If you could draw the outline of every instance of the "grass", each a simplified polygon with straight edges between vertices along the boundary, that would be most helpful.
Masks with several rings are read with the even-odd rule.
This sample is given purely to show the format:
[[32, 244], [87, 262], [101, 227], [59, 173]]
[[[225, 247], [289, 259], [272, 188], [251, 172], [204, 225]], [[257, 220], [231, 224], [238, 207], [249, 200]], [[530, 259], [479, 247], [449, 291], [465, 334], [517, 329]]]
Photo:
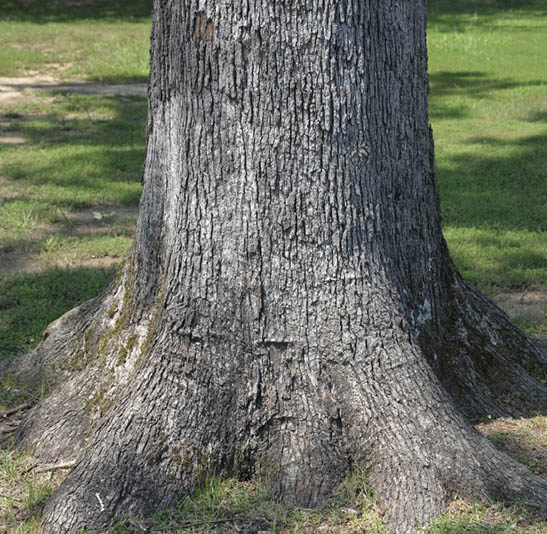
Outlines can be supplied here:
[[438, 0], [431, 3], [428, 35], [431, 93], [430, 115], [436, 139], [436, 165], [440, 189], [445, 235], [454, 259], [465, 278], [491, 295], [503, 289], [520, 290], [539, 289], [545, 291], [547, 282], [547, 184], [546, 175], [547, 153], [547, 57], [539, 52], [547, 47], [547, 34], [544, 29], [547, 18], [547, 2], [541, 1], [463, 0], [457, 3]]
[[[94, 297], [105, 287], [113, 274], [112, 269], [93, 269], [80, 267], [73, 269], [54, 268], [40, 273], [8, 275], [0, 276], [0, 310], [5, 310], [0, 321], [1, 331], [0, 358], [5, 358], [24, 349], [33, 347], [41, 340], [43, 332], [48, 324], [70, 309], [84, 301]], [[0, 395], [0, 407], [2, 407], [2, 399]]]
[[319, 510], [312, 510], [286, 506], [273, 501], [268, 490], [258, 480], [243, 482], [228, 478], [210, 477], [176, 507], [162, 511], [147, 519], [133, 519], [121, 522], [110, 530], [110, 534], [136, 534], [142, 532], [144, 527], [150, 532], [200, 534], [215, 532], [220, 533], [249, 532], [309, 534], [319, 531], [352, 533], [389, 534], [381, 522], [381, 513], [368, 489], [368, 481], [364, 472], [357, 467], [338, 488], [330, 499]]
[[0, 76], [16, 76], [29, 71], [39, 74], [52, 74], [61, 79], [80, 79], [110, 82], [125, 82], [146, 81], [148, 73], [151, 2], [147, 0], [119, 1], [100, 0], [67, 2], [62, 0], [50, 0], [46, 2], [35, 0], [18, 1], [14, 0], [0, 0]]
[[58, 485], [65, 473], [37, 473], [33, 471], [33, 461], [30, 456], [10, 451], [1, 451], [0, 456], [0, 531], [9, 534], [41, 534], [40, 522], [38, 516], [41, 508], [47, 498]]
[[425, 534], [518, 534], [544, 534], [547, 524], [534, 509], [521, 504], [517, 504], [505, 507], [499, 504], [489, 503], [479, 503], [471, 504], [465, 501], [457, 499], [451, 504], [446, 512], [421, 531]]
[[40, 97], [5, 105], [0, 121], [6, 131], [17, 131], [29, 141], [23, 145], [0, 143], [0, 251], [5, 253], [0, 273], [0, 359], [26, 350], [37, 344], [46, 325], [72, 307], [98, 294], [113, 274], [116, 265], [126, 253], [132, 240], [141, 187], [140, 176], [144, 150], [144, 123], [147, 105], [140, 97], [94, 97], [83, 95], [58, 94], [47, 98]]
[[140, 173], [144, 149], [144, 122], [146, 114], [146, 103], [138, 97], [95, 97], [83, 95], [58, 94], [48, 99], [34, 98], [18, 103], [4, 104], [4, 113], [0, 115], [0, 124], [4, 132], [17, 131], [27, 141], [23, 144], [0, 144], [0, 176], [2, 218], [0, 222], [0, 242], [5, 247], [7, 241], [32, 234], [39, 224], [66, 220], [65, 212], [96, 206], [138, 206], [140, 194]]
[[[547, 56], [541, 52], [547, 48], [547, 0], [430, 0], [428, 33], [431, 92], [430, 115], [436, 138], [436, 162], [446, 238], [456, 264], [467, 279], [491, 296], [500, 292], [547, 291], [547, 127]], [[17, 134], [18, 143], [0, 143], [0, 358], [6, 358], [36, 346], [46, 325], [76, 305], [100, 293], [131, 243], [140, 191], [140, 173], [144, 152], [145, 100], [137, 97], [100, 97], [57, 92], [38, 95], [28, 91], [25, 99], [1, 104], [0, 136]], [[50, 75], [62, 81], [141, 82], [147, 80], [150, 0], [80, 0], [74, 1], [0, 0], [0, 76]], [[153, 529], [168, 532], [204, 533], [241, 531], [290, 533], [349, 532], [383, 533], [382, 514], [369, 491], [365, 474], [356, 469], [320, 510], [305, 510], [278, 505], [258, 481], [245, 482], [213, 477], [180, 504], [143, 521]], [[0, 455], [0, 515], [9, 534], [40, 534], [38, 508], [62, 476], [23, 474], [33, 461], [8, 449]], [[524, 504], [504, 507], [494, 503], [472, 504], [456, 499], [447, 512], [423, 531], [430, 534], [538, 534], [547, 532], [546, 522]], [[538, 416], [527, 420], [494, 421], [479, 427], [493, 443], [542, 476], [547, 476], [547, 418]], [[0, 409], [25, 401], [24, 386], [8, 378], [0, 383]], [[547, 311], [520, 323], [530, 332], [547, 334]], [[140, 532], [134, 520], [118, 525], [111, 534]]]

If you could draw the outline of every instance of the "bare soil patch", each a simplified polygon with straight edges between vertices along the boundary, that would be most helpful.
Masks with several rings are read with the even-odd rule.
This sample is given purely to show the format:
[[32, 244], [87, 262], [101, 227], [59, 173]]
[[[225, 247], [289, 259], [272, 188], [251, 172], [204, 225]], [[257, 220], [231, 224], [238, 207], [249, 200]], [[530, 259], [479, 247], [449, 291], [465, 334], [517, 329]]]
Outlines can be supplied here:
[[97, 235], [107, 235], [111, 233], [113, 227], [120, 228], [133, 228], [136, 224], [138, 208], [133, 206], [124, 206], [112, 207], [97, 206], [87, 209], [69, 213], [61, 212], [63, 220], [59, 222], [39, 225], [34, 229], [31, 242], [27, 243], [27, 247], [21, 247], [6, 249], [0, 248], [0, 274], [14, 275], [21, 273], [37, 273], [49, 268], [72, 268], [85, 267], [106, 269], [117, 266], [124, 258], [109, 256], [101, 256], [81, 257], [67, 252], [59, 254], [46, 254], [32, 247], [32, 242], [36, 243], [51, 235], [67, 235], [74, 236]]
[[547, 292], [539, 291], [525, 291], [521, 292], [505, 292], [497, 294], [495, 299], [497, 304], [511, 317], [517, 318], [525, 320], [536, 321], [547, 320]]
[[540, 476], [547, 477], [547, 417], [537, 416], [529, 419], [499, 419], [477, 425], [476, 428], [486, 436], [500, 449], [512, 457], [528, 466], [532, 472]]
[[119, 223], [136, 223], [138, 208], [133, 206], [95, 206], [95, 207], [64, 214], [67, 220], [74, 224], [76, 228], [79, 232], [93, 232], [97, 230], [98, 224], [107, 225], [113, 221]]
[[58, 255], [53, 258], [49, 257], [45, 258], [40, 253], [17, 250], [13, 250], [4, 253], [0, 253], [0, 274], [14, 275], [21, 274], [38, 273], [51, 268], [76, 269], [80, 267], [89, 268], [108, 269], [119, 266], [123, 258], [110, 256], [94, 257], [76, 258], [72, 255], [66, 254], [62, 254]]
[[17, 133], [13, 132], [6, 132], [0, 135], [0, 144], [24, 144], [28, 142], [27, 138]]
[[61, 82], [57, 79], [48, 75], [39, 74], [30, 76], [13, 78], [5, 77], [0, 77], [0, 104], [20, 100], [27, 97], [26, 92], [36, 93], [53, 92], [83, 94], [95, 96], [135, 96], [146, 97], [147, 93], [147, 87], [145, 83], [118, 84], [106, 84], [95, 82], [74, 81], [66, 82]]

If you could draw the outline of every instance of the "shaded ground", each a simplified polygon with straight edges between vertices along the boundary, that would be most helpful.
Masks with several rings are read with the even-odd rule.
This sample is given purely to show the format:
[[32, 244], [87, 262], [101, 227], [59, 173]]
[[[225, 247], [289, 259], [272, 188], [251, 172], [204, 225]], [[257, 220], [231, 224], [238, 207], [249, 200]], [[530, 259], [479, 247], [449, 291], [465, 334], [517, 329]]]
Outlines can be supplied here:
[[540, 476], [547, 477], [547, 417], [536, 416], [528, 419], [499, 419], [477, 425], [477, 429], [487, 436], [496, 446], [517, 460], [527, 465], [531, 471]]
[[107, 84], [91, 82], [74, 81], [70, 82], [60, 82], [52, 76], [42, 75], [13, 78], [0, 77], [0, 104], [24, 99], [28, 96], [28, 92], [41, 93], [47, 92], [70, 93], [91, 95], [98, 96], [113, 96], [117, 95], [146, 97], [147, 86], [143, 83], [123, 84]]

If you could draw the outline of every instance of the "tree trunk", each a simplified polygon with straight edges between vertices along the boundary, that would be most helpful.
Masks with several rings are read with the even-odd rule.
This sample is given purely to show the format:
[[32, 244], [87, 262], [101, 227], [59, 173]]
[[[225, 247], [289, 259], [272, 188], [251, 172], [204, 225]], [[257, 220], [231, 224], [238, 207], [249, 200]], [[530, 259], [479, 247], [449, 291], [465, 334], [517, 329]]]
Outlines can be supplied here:
[[147, 155], [144, 170], [144, 189], [134, 246], [121, 272], [102, 295], [52, 324], [38, 350], [14, 364], [20, 377], [45, 377], [52, 393], [26, 417], [18, 438], [46, 461], [77, 458], [75, 467], [45, 506], [44, 533], [72, 533], [79, 528], [104, 528], [125, 514], [146, 514], [171, 504], [204, 476], [213, 472], [265, 477], [279, 498], [312, 507], [328, 496], [354, 462], [367, 468], [390, 527], [402, 534], [436, 516], [454, 493], [547, 503], [547, 483], [493, 448], [464, 418], [514, 413], [531, 402], [546, 410], [547, 387], [524, 371], [547, 364], [546, 348], [522, 335], [499, 309], [463, 282], [451, 262], [444, 242], [433, 165], [433, 143], [428, 121], [425, 3], [362, 0], [270, 2], [156, 0], [153, 18]]

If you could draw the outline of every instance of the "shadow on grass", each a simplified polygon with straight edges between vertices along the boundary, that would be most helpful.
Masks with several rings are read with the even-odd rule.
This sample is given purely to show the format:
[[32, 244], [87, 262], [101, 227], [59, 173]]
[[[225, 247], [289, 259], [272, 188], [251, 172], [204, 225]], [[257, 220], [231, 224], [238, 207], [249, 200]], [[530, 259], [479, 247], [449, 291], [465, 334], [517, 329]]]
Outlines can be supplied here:
[[[519, 290], [544, 287], [547, 274], [547, 242], [544, 235], [547, 230], [547, 185], [545, 181], [545, 170], [547, 162], [547, 133], [514, 139], [505, 139], [482, 137], [470, 137], [466, 143], [470, 150], [440, 160], [437, 165], [437, 176], [441, 193], [443, 224], [453, 258], [463, 275], [482, 290], [490, 293], [503, 287]], [[490, 155], [486, 158], [480, 149], [483, 144]]]
[[50, 0], [46, 1], [40, 0], [0, 0], [0, 20], [6, 20], [22, 22], [44, 23], [57, 22], [74, 22], [91, 19], [116, 22], [114, 21], [139, 22], [150, 19], [152, 10], [152, 0]]
[[147, 98], [147, 89], [145, 84], [138, 82], [128, 83], [124, 81], [117, 83], [112, 80], [126, 80], [126, 77], [112, 77], [112, 76], [99, 82], [69, 82], [54, 84], [47, 81], [28, 83], [2, 83], [3, 86], [14, 90], [21, 91], [29, 89], [41, 92], [63, 95], [77, 94], [101, 97], [125, 97], [129, 96], [143, 98]]
[[[512, 15], [521, 14], [527, 18], [534, 18], [539, 21], [545, 21], [547, 16], [547, 8], [544, 0], [497, 0], [450, 0], [429, 0], [428, 5], [428, 20], [430, 25], [434, 26], [436, 31], [451, 32], [467, 32], [471, 27], [487, 29], [496, 29], [502, 31], [509, 29], [507, 25], [500, 26], [496, 24], [500, 17], [507, 18]], [[512, 27], [521, 31], [526, 31], [527, 25], [517, 25]], [[542, 27], [547, 28], [547, 23], [539, 26], [533, 25], [536, 30]]]
[[[456, 154], [449, 158], [447, 165], [438, 165], [437, 172], [440, 186], [445, 222], [459, 227], [492, 228], [507, 230], [526, 230], [532, 232], [547, 232], [547, 190], [545, 180], [545, 166], [547, 162], [547, 131], [545, 134], [506, 140], [486, 137], [470, 137], [467, 142], [471, 151], [461, 154]], [[480, 150], [480, 145], [492, 145], [504, 149], [497, 151], [498, 157], [484, 157]]]
[[41, 201], [42, 206], [48, 204], [68, 209], [80, 209], [98, 204], [125, 205], [137, 205], [140, 197], [140, 174], [144, 158], [145, 136], [146, 102], [142, 97], [96, 97], [80, 95], [66, 95], [53, 106], [55, 112], [44, 115], [9, 113], [0, 118], [10, 122], [6, 128], [22, 135], [28, 141], [23, 145], [0, 144], [0, 170], [6, 186], [17, 182], [17, 195], [10, 199], [0, 199], [3, 203], [18, 202], [26, 195]]
[[547, 111], [534, 111], [529, 114], [527, 118], [528, 123], [529, 122], [534, 122], [547, 123]]
[[[449, 100], [445, 97], [462, 97], [478, 99], [495, 99], [495, 92], [498, 91], [519, 88], [543, 86], [545, 82], [541, 80], [519, 81], [508, 78], [500, 78], [482, 71], [441, 71], [428, 74], [431, 92], [429, 110], [430, 119], [460, 119], [467, 118], [470, 114], [468, 105], [461, 101]], [[530, 119], [537, 122], [545, 119], [545, 113], [539, 112]]]
[[457, 71], [455, 72], [445, 71], [431, 73], [429, 76], [431, 91], [434, 96], [442, 97], [456, 95], [479, 98], [483, 98], [490, 95], [493, 91], [537, 86], [541, 86], [545, 84], [545, 80], [533, 80], [525, 82], [513, 80], [509, 78], [501, 78], [488, 77], [488, 73], [477, 71]]
[[[102, 74], [99, 76], [87, 76], [86, 79], [90, 81], [84, 83], [99, 83], [107, 85], [113, 85], [122, 84], [126, 86], [141, 84], [148, 84], [149, 78], [148, 74], [144, 75], [133, 74], [129, 75], [123, 74]], [[146, 97], [147, 94], [146, 89], [139, 93]]]
[[115, 269], [102, 269], [88, 268], [66, 269], [58, 268], [39, 273], [21, 274], [13, 276], [0, 275], [0, 360], [31, 350], [40, 341], [44, 330], [50, 323], [66, 312], [85, 301], [95, 297], [104, 289], [115, 273]]
[[[136, 21], [150, 18], [153, 0], [47, 0], [0, 0], [0, 18], [4, 20], [39, 22], [69, 22], [88, 19]], [[452, 0], [431, 0], [428, 3], [429, 19], [431, 23], [438, 24], [450, 31], [467, 29], [469, 24], [487, 26], [491, 23], [490, 19], [511, 10], [517, 10], [532, 16], [541, 17], [547, 15], [547, 10], [543, 0], [489, 0], [460, 0], [456, 3]], [[475, 13], [481, 16], [476, 18]]]

